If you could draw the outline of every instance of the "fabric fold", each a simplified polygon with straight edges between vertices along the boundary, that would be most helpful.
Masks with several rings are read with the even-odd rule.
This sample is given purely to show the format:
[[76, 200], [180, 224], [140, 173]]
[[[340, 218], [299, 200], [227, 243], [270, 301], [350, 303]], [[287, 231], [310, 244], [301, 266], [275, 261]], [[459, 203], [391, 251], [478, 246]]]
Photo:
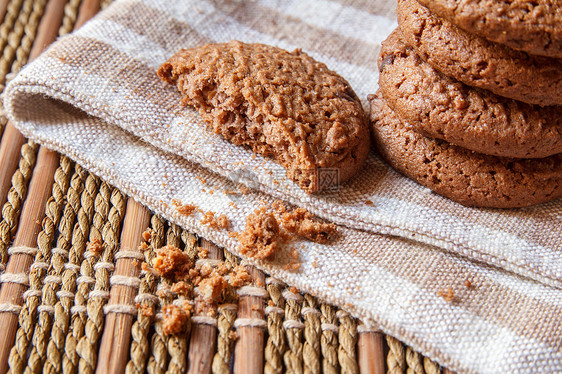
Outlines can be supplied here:
[[[63, 38], [21, 72], [6, 88], [4, 104], [9, 116], [24, 135], [65, 154], [163, 216], [237, 253], [237, 242], [224, 231], [212, 229], [200, 223], [200, 215], [180, 215], [171, 202], [175, 199], [220, 214], [226, 214], [236, 232], [243, 229], [246, 216], [260, 206], [279, 199], [304, 208], [339, 225], [341, 239], [328, 246], [297, 240], [289, 244], [298, 250], [303, 266], [294, 272], [267, 262], [254, 263], [279, 278], [328, 301], [344, 306], [357, 316], [378, 322], [382, 329], [453, 369], [480, 372], [518, 371], [527, 363], [562, 370], [561, 334], [562, 266], [562, 205], [561, 199], [535, 207], [513, 210], [467, 208], [439, 196], [394, 172], [372, 152], [360, 176], [334, 190], [318, 195], [308, 195], [286, 178], [284, 169], [267, 159], [253, 156], [250, 150], [234, 146], [209, 131], [194, 110], [179, 106], [180, 94], [157, 78], [156, 68], [178, 49], [215, 41], [222, 42], [233, 39], [271, 44], [290, 50], [301, 48], [346, 78], [366, 105], [366, 97], [377, 90], [379, 45], [397, 24], [383, 12], [387, 1], [376, 1], [380, 14], [367, 12], [349, 1], [310, 0], [306, 2], [263, 0], [249, 2], [134, 0], [120, 0], [72, 35]], [[439, 293], [452, 288], [454, 298], [447, 302]], [[252, 189], [248, 194], [241, 193], [240, 184]], [[267, 23], [272, 16], [285, 22]]]

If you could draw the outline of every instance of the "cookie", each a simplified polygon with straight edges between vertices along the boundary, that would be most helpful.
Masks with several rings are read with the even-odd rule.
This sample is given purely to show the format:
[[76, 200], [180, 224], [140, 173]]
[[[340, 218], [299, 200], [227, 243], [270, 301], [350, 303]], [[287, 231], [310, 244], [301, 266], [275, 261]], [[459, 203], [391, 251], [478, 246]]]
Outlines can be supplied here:
[[562, 196], [562, 154], [540, 159], [514, 159], [491, 156], [475, 153], [443, 141], [424, 137], [413, 130], [409, 124], [402, 122], [379, 95], [369, 96], [371, 107], [371, 117], [373, 141], [378, 152], [394, 169], [441, 195], [467, 206], [507, 208], [530, 206], [558, 198]]
[[259, 44], [247, 44], [237, 41], [227, 43], [209, 44], [195, 48], [180, 50], [159, 68], [158, 75], [165, 81], [175, 85], [183, 95], [183, 103], [194, 106], [213, 131], [235, 144], [248, 146], [256, 153], [273, 158], [287, 169], [287, 175], [309, 194], [331, 185], [321, 185], [318, 175], [321, 169], [339, 169], [339, 182], [343, 182], [355, 175], [365, 160], [370, 148], [368, 121], [359, 99], [346, 80], [299, 49], [289, 52], [276, 47]]
[[501, 96], [543, 106], [552, 105], [562, 105], [562, 59], [557, 59], [533, 56], [487, 40], [458, 28], [448, 21], [433, 14], [414, 0], [398, 0], [398, 20], [404, 41], [413, 47], [421, 58], [446, 75], [469, 85], [489, 90]]
[[541, 158], [562, 152], [562, 107], [556, 106], [542, 107], [504, 98], [485, 90], [470, 87], [442, 74], [418, 56], [413, 49], [401, 40], [399, 30], [395, 30], [382, 45], [379, 61], [380, 76], [379, 81], [380, 91], [392, 109], [403, 119], [411, 124], [415, 130], [426, 136], [443, 139], [449, 142], [480, 153], [506, 157], [523, 158]]
[[506, 45], [512, 48], [537, 55], [562, 58], [562, 7], [559, 0], [538, 0], [534, 1], [522, 0], [418, 0], [418, 2], [427, 7], [434, 13], [448, 20], [459, 27], [471, 33], [476, 34], [489, 40]]

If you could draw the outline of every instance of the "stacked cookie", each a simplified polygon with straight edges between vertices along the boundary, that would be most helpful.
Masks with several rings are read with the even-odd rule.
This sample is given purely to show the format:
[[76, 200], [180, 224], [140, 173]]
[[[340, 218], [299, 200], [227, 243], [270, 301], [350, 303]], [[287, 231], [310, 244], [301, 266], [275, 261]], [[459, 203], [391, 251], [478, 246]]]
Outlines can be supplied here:
[[465, 205], [508, 208], [539, 204], [562, 196], [562, 6], [548, 0], [531, 2], [523, 1], [501, 2], [492, 1], [398, 0], [398, 27], [381, 46], [379, 92], [370, 96], [373, 137], [379, 152], [395, 169], [440, 194]]

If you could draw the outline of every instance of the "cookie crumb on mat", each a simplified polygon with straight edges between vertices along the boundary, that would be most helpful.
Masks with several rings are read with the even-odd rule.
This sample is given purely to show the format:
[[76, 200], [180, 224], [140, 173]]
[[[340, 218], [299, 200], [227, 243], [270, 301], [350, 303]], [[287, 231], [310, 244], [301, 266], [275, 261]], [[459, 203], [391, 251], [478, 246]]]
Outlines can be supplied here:
[[162, 311], [163, 316], [162, 327], [164, 334], [167, 335], [177, 334], [183, 331], [185, 327], [187, 320], [189, 317], [189, 312], [180, 307], [173, 304], [163, 306]]
[[100, 254], [103, 250], [103, 246], [101, 241], [99, 239], [95, 238], [89, 242], [87, 246], [87, 250], [96, 254]]
[[157, 250], [157, 256], [153, 261], [153, 267], [159, 274], [165, 277], [175, 279], [180, 279], [186, 275], [192, 267], [193, 263], [191, 259], [187, 254], [176, 247], [171, 245], [167, 245]]

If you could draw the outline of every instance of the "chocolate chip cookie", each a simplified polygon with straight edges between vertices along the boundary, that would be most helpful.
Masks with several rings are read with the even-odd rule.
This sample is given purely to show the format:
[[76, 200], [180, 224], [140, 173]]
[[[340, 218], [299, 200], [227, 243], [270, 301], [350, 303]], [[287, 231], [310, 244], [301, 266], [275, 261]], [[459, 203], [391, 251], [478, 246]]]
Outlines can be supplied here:
[[448, 21], [433, 14], [427, 9], [414, 0], [398, 0], [398, 21], [405, 42], [414, 47], [420, 57], [447, 76], [452, 77], [468, 85], [489, 90], [499, 95], [532, 104], [546, 105], [562, 105], [562, 60], [558, 59], [532, 56], [524, 52], [517, 51], [498, 43], [494, 43], [456, 27]]
[[248, 146], [256, 153], [273, 158], [287, 169], [287, 175], [306, 191], [312, 193], [329, 186], [319, 184], [319, 169], [339, 169], [339, 183], [355, 175], [365, 160], [370, 148], [368, 121], [358, 98], [346, 80], [300, 50], [289, 52], [276, 47], [260, 44], [248, 44], [236, 41], [226, 43], [212, 44], [179, 51], [159, 68], [158, 75], [165, 81], [175, 85], [183, 95], [183, 103], [194, 106], [213, 131], [235, 144]]
[[531, 54], [562, 58], [562, 6], [559, 0], [462, 0], [418, 0], [418, 2], [427, 7], [434, 13], [448, 20], [462, 29], [488, 39]]
[[480, 153], [515, 158], [541, 158], [562, 152], [562, 106], [542, 107], [504, 98], [487, 91], [470, 87], [440, 73], [417, 55], [413, 49], [402, 41], [399, 30], [395, 30], [383, 44], [379, 61], [380, 75], [379, 81], [380, 91], [392, 109], [404, 120], [410, 123], [414, 129], [424, 135], [445, 140], [449, 142]]
[[530, 206], [558, 198], [562, 196], [562, 154], [540, 159], [514, 159], [490, 156], [476, 153], [440, 140], [427, 138], [414, 131], [408, 123], [402, 122], [379, 95], [369, 96], [371, 105], [372, 136], [378, 152], [393, 168], [408, 177], [442, 195], [467, 206], [507, 208]]

